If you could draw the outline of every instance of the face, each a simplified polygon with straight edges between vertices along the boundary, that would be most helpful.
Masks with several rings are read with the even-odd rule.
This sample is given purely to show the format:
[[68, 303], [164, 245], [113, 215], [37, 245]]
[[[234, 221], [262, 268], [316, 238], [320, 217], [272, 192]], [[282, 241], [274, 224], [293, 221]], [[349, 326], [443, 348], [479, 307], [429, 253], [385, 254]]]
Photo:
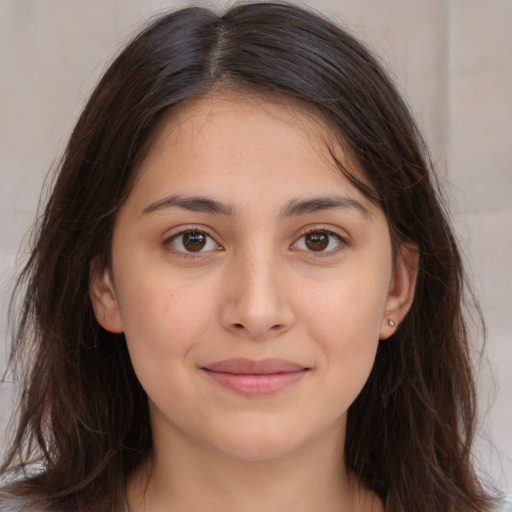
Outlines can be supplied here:
[[134, 369], [148, 396], [156, 448], [159, 442], [187, 440], [202, 449], [213, 449], [238, 458], [256, 460], [285, 456], [323, 438], [342, 444], [348, 408], [360, 392], [372, 368], [379, 340], [394, 333], [388, 319], [400, 322], [410, 305], [414, 283], [412, 258], [404, 248], [393, 262], [389, 230], [384, 214], [352, 186], [327, 155], [322, 141], [324, 129], [296, 106], [263, 99], [220, 95], [200, 98], [182, 106], [162, 123], [152, 142], [129, 197], [118, 214], [113, 237], [111, 271], [96, 272], [91, 284], [91, 297], [98, 321], [109, 331], [124, 332]]

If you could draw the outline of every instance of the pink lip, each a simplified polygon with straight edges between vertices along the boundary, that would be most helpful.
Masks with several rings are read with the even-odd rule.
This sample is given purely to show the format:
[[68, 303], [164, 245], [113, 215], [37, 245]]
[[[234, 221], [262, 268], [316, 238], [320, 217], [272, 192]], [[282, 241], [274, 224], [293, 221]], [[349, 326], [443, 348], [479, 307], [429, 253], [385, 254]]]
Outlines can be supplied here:
[[240, 358], [242, 359], [230, 359], [214, 363], [202, 368], [207, 374], [220, 384], [240, 394], [250, 396], [266, 395], [278, 392], [299, 381], [309, 369], [300, 365], [287, 361], [279, 359], [253, 360]]

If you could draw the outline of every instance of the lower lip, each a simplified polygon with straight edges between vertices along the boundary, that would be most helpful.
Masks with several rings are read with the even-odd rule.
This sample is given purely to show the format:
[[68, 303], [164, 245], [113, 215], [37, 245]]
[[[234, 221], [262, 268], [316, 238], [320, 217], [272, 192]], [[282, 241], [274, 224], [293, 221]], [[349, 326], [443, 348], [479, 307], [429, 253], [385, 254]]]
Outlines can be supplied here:
[[248, 396], [254, 396], [269, 395], [280, 391], [298, 382], [305, 374], [308, 370], [303, 370], [271, 374], [235, 374], [205, 370], [208, 375], [221, 385], [240, 394]]

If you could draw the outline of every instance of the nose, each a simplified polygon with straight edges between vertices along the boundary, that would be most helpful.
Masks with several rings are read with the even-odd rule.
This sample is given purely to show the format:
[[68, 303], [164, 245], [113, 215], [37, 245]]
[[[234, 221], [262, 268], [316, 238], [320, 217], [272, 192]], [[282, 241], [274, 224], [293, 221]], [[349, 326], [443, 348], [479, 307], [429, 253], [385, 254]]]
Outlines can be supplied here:
[[288, 331], [295, 322], [295, 318], [283, 265], [278, 263], [275, 258], [265, 254], [241, 256], [233, 262], [227, 271], [225, 288], [226, 292], [220, 311], [220, 320], [223, 327], [229, 331], [253, 340], [263, 340], [276, 337]]

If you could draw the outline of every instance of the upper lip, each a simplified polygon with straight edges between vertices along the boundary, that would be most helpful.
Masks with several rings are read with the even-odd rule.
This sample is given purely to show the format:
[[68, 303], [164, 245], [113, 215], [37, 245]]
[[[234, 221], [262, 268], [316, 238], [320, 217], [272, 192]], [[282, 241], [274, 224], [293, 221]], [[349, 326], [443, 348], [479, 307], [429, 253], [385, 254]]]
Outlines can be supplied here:
[[282, 359], [273, 359], [255, 360], [244, 358], [233, 358], [206, 365], [203, 369], [215, 372], [238, 374], [257, 375], [266, 375], [279, 373], [294, 372], [305, 370], [307, 368], [301, 365]]

